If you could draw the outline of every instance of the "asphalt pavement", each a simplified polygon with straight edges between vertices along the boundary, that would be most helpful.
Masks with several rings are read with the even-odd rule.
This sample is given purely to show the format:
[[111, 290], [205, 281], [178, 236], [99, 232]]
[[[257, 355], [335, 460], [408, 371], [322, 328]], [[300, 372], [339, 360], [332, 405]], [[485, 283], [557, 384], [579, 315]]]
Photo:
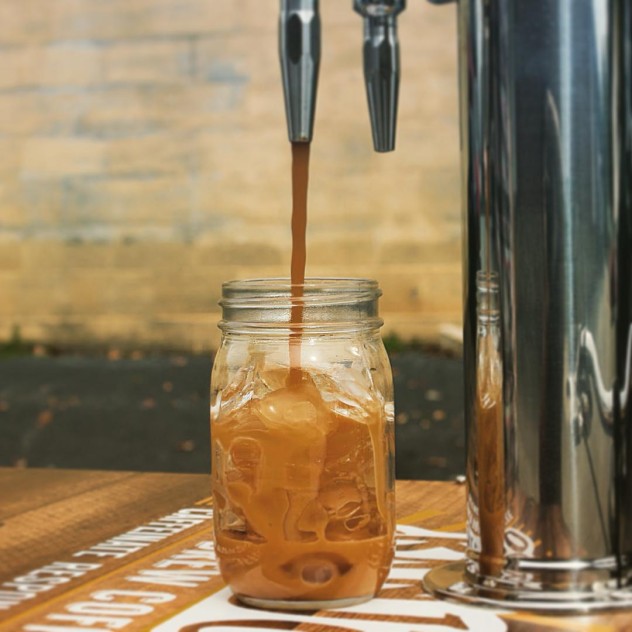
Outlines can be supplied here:
[[[211, 357], [172, 354], [148, 357], [138, 352], [124, 358], [114, 353], [97, 356], [76, 355], [15, 357], [0, 360], [0, 466], [206, 473], [210, 467], [208, 406]], [[443, 354], [414, 351], [391, 353], [395, 387], [397, 477], [404, 479], [449, 480], [464, 472], [464, 446], [462, 372], [461, 359]]]

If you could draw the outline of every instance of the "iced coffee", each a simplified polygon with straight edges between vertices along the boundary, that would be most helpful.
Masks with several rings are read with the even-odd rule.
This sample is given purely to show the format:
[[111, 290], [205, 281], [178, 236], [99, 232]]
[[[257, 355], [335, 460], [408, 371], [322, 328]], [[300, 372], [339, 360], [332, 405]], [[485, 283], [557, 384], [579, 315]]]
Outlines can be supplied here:
[[343, 378], [303, 367], [298, 378], [289, 379], [288, 368], [241, 369], [233, 383], [221, 392], [222, 406], [216, 406], [212, 427], [216, 549], [223, 577], [240, 599], [260, 606], [284, 603], [283, 607], [301, 607], [301, 602], [356, 603], [374, 596], [386, 578], [393, 553], [393, 494], [390, 476], [392, 453], [389, 408], [379, 393], [365, 387], [369, 377], [345, 371]]

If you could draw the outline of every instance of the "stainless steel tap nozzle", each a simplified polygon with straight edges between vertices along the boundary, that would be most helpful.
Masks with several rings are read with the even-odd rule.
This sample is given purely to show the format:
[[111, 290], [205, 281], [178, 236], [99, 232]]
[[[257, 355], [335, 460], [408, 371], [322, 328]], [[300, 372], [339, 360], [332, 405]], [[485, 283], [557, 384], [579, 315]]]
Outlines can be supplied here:
[[294, 142], [310, 142], [312, 138], [321, 47], [320, 38], [320, 19], [318, 10], [319, 0], [281, 0], [280, 5], [279, 36], [279, 48], [289, 141]]
[[354, 10], [364, 17], [364, 72], [372, 130], [374, 149], [379, 152], [393, 151], [395, 145], [397, 110], [400, 72], [399, 49], [397, 34], [397, 15], [405, 9], [406, 0], [354, 0]]

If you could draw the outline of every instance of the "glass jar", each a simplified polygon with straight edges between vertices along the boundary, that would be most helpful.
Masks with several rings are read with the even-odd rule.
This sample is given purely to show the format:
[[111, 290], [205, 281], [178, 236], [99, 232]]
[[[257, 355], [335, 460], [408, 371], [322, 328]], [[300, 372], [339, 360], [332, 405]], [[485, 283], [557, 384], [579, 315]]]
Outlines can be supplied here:
[[216, 551], [222, 576], [238, 598], [250, 606], [290, 609], [315, 609], [356, 604], [374, 597], [386, 578], [393, 555], [394, 521], [394, 439], [392, 374], [379, 329], [382, 323], [376, 305], [381, 292], [374, 280], [314, 278], [298, 288], [285, 279], [261, 279], [229, 282], [223, 285], [222, 342], [215, 359], [211, 381], [212, 476]]

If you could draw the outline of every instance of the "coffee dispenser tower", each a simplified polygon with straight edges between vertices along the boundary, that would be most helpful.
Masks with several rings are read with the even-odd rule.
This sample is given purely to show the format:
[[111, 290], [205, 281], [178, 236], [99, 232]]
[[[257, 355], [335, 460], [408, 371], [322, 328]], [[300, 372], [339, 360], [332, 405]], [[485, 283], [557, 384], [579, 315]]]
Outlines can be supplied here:
[[[467, 548], [465, 562], [434, 570], [427, 577], [426, 586], [439, 595], [471, 602], [548, 611], [581, 611], [632, 606], [632, 165], [632, 4], [627, 0], [458, 0], [459, 69], [464, 243], [464, 351], [467, 442]], [[363, 16], [365, 74], [375, 150], [394, 149], [399, 67], [396, 21], [405, 0], [355, 0], [353, 7]], [[301, 38], [284, 37], [280, 51], [283, 63], [300, 58]], [[318, 0], [282, 0], [283, 13], [318, 11]], [[286, 103], [299, 99], [293, 82], [285, 81]]]

